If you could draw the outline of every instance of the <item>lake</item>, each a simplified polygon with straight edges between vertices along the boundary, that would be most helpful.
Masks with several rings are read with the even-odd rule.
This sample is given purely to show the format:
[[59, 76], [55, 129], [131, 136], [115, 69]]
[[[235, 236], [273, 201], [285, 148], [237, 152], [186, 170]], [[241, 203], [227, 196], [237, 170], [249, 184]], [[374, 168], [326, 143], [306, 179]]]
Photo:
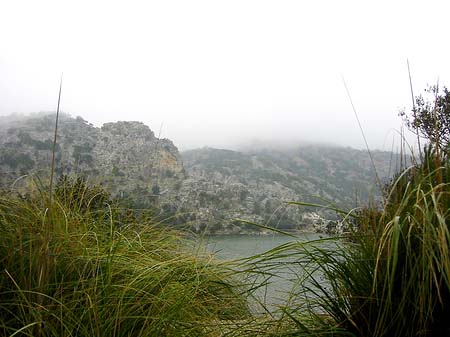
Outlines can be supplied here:
[[[305, 242], [311, 240], [316, 240], [327, 237], [326, 235], [309, 233], [307, 234], [296, 234], [295, 238], [285, 235], [278, 234], [270, 235], [234, 235], [212, 236], [206, 238], [207, 246], [208, 250], [214, 252], [219, 259], [232, 260], [249, 257], [266, 252], [274, 248], [287, 243], [295, 241]], [[257, 298], [265, 303], [269, 310], [274, 310], [279, 305], [284, 303], [287, 299], [290, 291], [295, 284], [296, 274], [299, 268], [295, 271], [292, 270], [292, 265], [288, 263], [289, 261], [285, 259], [278, 262], [280, 264], [276, 268], [275, 276], [271, 278], [267, 286], [259, 289], [256, 293]], [[258, 281], [263, 281], [261, 277]]]
[[214, 252], [218, 258], [225, 259], [236, 259], [248, 257], [265, 252], [283, 244], [297, 240], [300, 241], [317, 240], [327, 236], [323, 234], [318, 234], [310, 233], [302, 234], [295, 234], [295, 238], [285, 235], [278, 234], [268, 235], [226, 235], [210, 236], [206, 239], [209, 250]]

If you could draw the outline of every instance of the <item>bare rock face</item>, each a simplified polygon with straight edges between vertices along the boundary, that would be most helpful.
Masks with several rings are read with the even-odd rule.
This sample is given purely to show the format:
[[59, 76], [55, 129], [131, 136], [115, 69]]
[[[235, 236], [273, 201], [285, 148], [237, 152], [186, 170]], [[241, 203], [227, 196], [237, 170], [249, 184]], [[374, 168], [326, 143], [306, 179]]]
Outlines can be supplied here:
[[[139, 206], [145, 207], [157, 203], [171, 202], [175, 188], [186, 177], [178, 150], [170, 140], [157, 138], [149, 127], [140, 122], [127, 122], [107, 123], [98, 129], [80, 117], [73, 118], [65, 114], [60, 114], [56, 151], [56, 174], [76, 174], [87, 176], [89, 180], [102, 184], [115, 196], [128, 197]], [[10, 185], [17, 177], [34, 172], [47, 177], [51, 166], [55, 114], [39, 114], [28, 117], [23, 116], [4, 118], [0, 127], [0, 167], [1, 171], [0, 184], [5, 187]]]
[[155, 199], [167, 199], [160, 196], [171, 194], [176, 183], [184, 179], [185, 175], [179, 152], [170, 140], [157, 138], [149, 127], [140, 122], [105, 123], [100, 130], [98, 141], [94, 151], [96, 159], [96, 167], [106, 173], [106, 181], [109, 189], [118, 191], [122, 197], [126, 196], [139, 200], [139, 206], [147, 206], [146, 198]]

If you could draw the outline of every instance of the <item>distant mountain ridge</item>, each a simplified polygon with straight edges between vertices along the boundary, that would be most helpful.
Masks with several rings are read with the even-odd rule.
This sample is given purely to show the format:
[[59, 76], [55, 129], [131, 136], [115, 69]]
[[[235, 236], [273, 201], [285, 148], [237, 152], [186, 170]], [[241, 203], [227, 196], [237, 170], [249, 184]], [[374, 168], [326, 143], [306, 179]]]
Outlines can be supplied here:
[[[100, 183], [116, 197], [130, 199], [135, 208], [157, 207], [165, 214], [183, 214], [182, 218], [193, 230], [214, 233], [226, 233], [254, 231], [258, 228], [243, 225], [235, 219], [243, 219], [261, 224], [287, 229], [302, 229], [318, 217], [334, 217], [332, 213], [308, 207], [288, 206], [283, 201], [299, 201], [317, 203], [332, 203], [345, 209], [350, 209], [372, 198], [376, 199], [379, 195], [371, 162], [367, 152], [350, 148], [312, 145], [293, 146], [288, 149], [268, 148], [255, 150], [237, 151], [205, 148], [180, 152], [170, 140], [157, 138], [149, 127], [140, 122], [126, 122], [106, 123], [99, 129], [80, 117], [73, 118], [64, 114], [60, 118], [57, 142], [57, 174], [80, 174], [88, 177], [92, 181]], [[55, 114], [15, 118], [11, 116], [0, 118], [0, 186], [10, 186], [19, 176], [33, 172], [49, 172]], [[399, 156], [389, 152], [373, 151], [373, 156], [379, 176], [385, 180], [395, 171], [395, 163], [399, 162]]]
[[[310, 207], [289, 206], [283, 201], [298, 201], [319, 204], [329, 204], [349, 210], [359, 205], [367, 203], [369, 199], [375, 200], [380, 198], [380, 191], [376, 184], [374, 170], [367, 152], [350, 148], [325, 146], [307, 145], [283, 150], [263, 149], [244, 152], [207, 148], [182, 152], [182, 158], [190, 179], [202, 186], [194, 198], [198, 209], [203, 210], [200, 214], [213, 213], [215, 219], [221, 219], [216, 224], [218, 231], [223, 224], [232, 222], [232, 218], [242, 218], [264, 224], [281, 228], [298, 228], [311, 222], [311, 211], [327, 218], [334, 217], [330, 212]], [[379, 177], [385, 183], [395, 170], [395, 163], [400, 161], [399, 155], [375, 150], [372, 154]], [[215, 201], [218, 195], [220, 200]]]

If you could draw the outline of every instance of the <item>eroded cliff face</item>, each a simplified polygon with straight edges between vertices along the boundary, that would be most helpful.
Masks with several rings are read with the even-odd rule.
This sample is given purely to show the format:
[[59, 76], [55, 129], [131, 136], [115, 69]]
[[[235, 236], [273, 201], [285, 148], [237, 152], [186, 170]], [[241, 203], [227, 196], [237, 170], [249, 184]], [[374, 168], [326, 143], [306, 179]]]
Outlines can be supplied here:
[[132, 200], [134, 206], [145, 207], [156, 202], [167, 202], [172, 199], [176, 188], [185, 177], [183, 166], [178, 150], [170, 140], [157, 138], [149, 127], [139, 122], [119, 122], [115, 123], [107, 123], [102, 126], [99, 133], [100, 137], [94, 151], [96, 159], [96, 167], [103, 172], [105, 183], [108, 189], [113, 191], [121, 197], [125, 196]]
[[[171, 202], [175, 189], [186, 177], [178, 150], [170, 140], [157, 138], [149, 127], [140, 122], [125, 122], [107, 123], [98, 129], [80, 117], [75, 118], [62, 114], [59, 121], [56, 154], [56, 174], [76, 174], [86, 176], [90, 181], [103, 184], [114, 196], [132, 199], [133, 206], [145, 207], [157, 203]], [[1, 172], [0, 185], [9, 187], [19, 176], [30, 173], [48, 177], [51, 163], [55, 114], [46, 114], [28, 117], [3, 119], [0, 128], [0, 168]]]

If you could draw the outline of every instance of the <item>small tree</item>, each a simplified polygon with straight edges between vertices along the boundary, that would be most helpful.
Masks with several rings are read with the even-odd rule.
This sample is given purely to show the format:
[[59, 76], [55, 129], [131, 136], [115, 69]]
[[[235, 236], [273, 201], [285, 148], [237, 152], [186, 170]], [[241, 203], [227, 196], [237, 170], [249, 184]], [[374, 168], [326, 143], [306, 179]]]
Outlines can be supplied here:
[[417, 133], [421, 136], [429, 140], [432, 144], [436, 144], [441, 150], [447, 150], [450, 143], [450, 92], [445, 86], [442, 93], [439, 92], [439, 88], [436, 86], [430, 86], [425, 91], [428, 95], [426, 96], [433, 96], [432, 100], [424, 98], [422, 95], [415, 97], [415, 106], [412, 110], [411, 114], [407, 115], [403, 110], [400, 114], [405, 120], [407, 126], [412, 132]]

